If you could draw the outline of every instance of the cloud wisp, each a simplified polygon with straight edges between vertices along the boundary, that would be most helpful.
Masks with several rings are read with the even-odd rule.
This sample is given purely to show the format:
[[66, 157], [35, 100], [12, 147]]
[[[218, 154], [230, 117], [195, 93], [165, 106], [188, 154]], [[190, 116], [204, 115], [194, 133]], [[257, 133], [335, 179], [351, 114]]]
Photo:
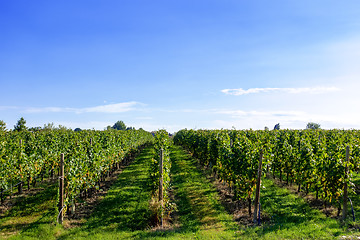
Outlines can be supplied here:
[[234, 89], [225, 89], [221, 90], [221, 92], [226, 94], [227, 95], [233, 95], [237, 96], [250, 94], [261, 93], [273, 93], [271, 92], [278, 93], [284, 93], [297, 94], [301, 93], [314, 94], [320, 94], [324, 93], [340, 91], [340, 89], [336, 87], [314, 87], [312, 88], [254, 88], [246, 89], [246, 90], [242, 88]]
[[299, 111], [259, 111], [253, 110], [253, 111], [233, 110], [227, 110], [223, 109], [225, 110], [213, 110], [211, 111], [215, 114], [228, 115], [232, 117], [233, 118], [237, 118], [256, 117], [264, 117], [262, 118], [271, 117], [294, 117], [301, 116], [305, 114], [305, 112]]
[[17, 110], [19, 108], [15, 106], [0, 106], [0, 111], [15, 110]]
[[26, 107], [25, 112], [30, 113], [44, 113], [48, 112], [57, 113], [65, 112], [70, 113], [75, 113], [79, 114], [86, 113], [121, 113], [135, 110], [140, 106], [145, 105], [143, 104], [138, 102], [132, 101], [131, 102], [127, 102], [111, 104], [97, 106], [93, 107], [81, 108], [54, 107], [34, 108], [27, 108]]

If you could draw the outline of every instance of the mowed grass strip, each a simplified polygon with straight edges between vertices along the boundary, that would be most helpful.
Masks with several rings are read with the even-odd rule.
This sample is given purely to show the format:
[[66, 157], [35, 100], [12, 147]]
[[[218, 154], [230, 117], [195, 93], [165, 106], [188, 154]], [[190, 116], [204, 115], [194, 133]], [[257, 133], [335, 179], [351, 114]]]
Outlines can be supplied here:
[[35, 238], [46, 238], [49, 234], [51, 235], [56, 227], [49, 223], [55, 222], [56, 216], [56, 200], [58, 187], [57, 184], [41, 183], [37, 189], [40, 189], [35, 195], [26, 195], [18, 196], [11, 201], [14, 205], [0, 217], [0, 239], [11, 239], [22, 238], [24, 237], [23, 232], [31, 232], [31, 235]]
[[180, 227], [179, 231], [185, 234], [188, 233], [192, 233], [194, 238], [211, 239], [229, 239], [236, 238], [236, 232], [238, 227], [229, 214], [225, 210], [219, 201], [219, 197], [215, 187], [211, 184], [202, 171], [197, 168], [197, 160], [193, 158], [188, 154], [179, 146], [173, 146], [171, 150], [172, 168], [172, 184], [174, 189], [174, 193], [178, 210], [178, 219]]

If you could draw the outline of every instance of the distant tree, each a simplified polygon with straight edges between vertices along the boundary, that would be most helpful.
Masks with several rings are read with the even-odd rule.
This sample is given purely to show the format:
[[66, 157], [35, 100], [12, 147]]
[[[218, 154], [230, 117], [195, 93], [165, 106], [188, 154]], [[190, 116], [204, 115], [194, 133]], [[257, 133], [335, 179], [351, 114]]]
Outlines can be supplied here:
[[25, 127], [26, 121], [22, 116], [18, 121], [16, 125], [14, 126], [14, 130], [17, 131], [22, 131], [27, 130], [27, 129], [26, 125]]
[[133, 127], [127, 127], [126, 130], [135, 130], [135, 128]]
[[268, 131], [269, 129], [266, 125], [264, 129], [266, 131]]
[[75, 132], [79, 132], [83, 130], [80, 128], [75, 128], [74, 130]]
[[320, 129], [320, 124], [312, 122], [309, 122], [306, 127], [306, 129]]
[[280, 123], [278, 123], [274, 126], [274, 130], [280, 130]]
[[0, 120], [0, 131], [5, 131], [6, 129], [6, 123], [2, 120]]
[[118, 130], [126, 130], [126, 126], [124, 122], [122, 121], [117, 121], [113, 126], [112, 128]]
[[109, 130], [113, 129], [111, 126], [107, 126], [105, 129], [105, 130]]

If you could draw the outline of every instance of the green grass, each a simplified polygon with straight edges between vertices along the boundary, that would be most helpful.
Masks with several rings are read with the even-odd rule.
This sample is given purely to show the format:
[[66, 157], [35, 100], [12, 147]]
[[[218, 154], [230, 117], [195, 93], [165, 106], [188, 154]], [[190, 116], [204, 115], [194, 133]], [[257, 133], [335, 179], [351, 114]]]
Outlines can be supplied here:
[[215, 239], [228, 239], [235, 238], [238, 227], [231, 217], [220, 203], [218, 194], [214, 186], [207, 180], [202, 171], [197, 168], [197, 161], [184, 152], [180, 147], [175, 146], [171, 149], [172, 169], [172, 179], [176, 202], [178, 208], [179, 222], [180, 225], [179, 230], [183, 235], [191, 238], [195, 237]]
[[292, 194], [285, 188], [281, 188], [278, 186], [271, 180], [264, 178], [262, 182], [261, 196], [262, 212], [263, 210], [270, 219], [266, 223], [259, 227], [252, 227], [242, 230], [242, 236], [247, 238], [256, 239], [339, 239], [339, 236], [346, 235], [344, 226], [343, 228], [338, 220], [326, 217], [321, 211], [311, 208], [307, 202], [302, 198], [294, 194]]
[[26, 236], [19, 233], [29, 232], [35, 238], [41, 238], [53, 233], [53, 230], [58, 228], [48, 223], [55, 222], [56, 214], [56, 206], [57, 184], [41, 183], [38, 188], [45, 188], [36, 194], [25, 197], [22, 195], [11, 200], [13, 207], [2, 216], [0, 220], [0, 238], [22, 238]]

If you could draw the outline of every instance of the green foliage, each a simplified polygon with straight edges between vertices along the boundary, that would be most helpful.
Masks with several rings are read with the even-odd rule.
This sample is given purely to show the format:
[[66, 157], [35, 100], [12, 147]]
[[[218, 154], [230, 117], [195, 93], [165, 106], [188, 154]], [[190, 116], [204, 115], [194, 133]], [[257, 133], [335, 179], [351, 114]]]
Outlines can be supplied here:
[[56, 128], [53, 122], [52, 123], [44, 124], [43, 129], [44, 130], [55, 130]]
[[6, 123], [2, 120], [0, 120], [0, 131], [5, 131], [6, 129]]
[[343, 185], [346, 180], [351, 186], [351, 179], [345, 177], [345, 160], [346, 146], [350, 146], [351, 153], [348, 165], [350, 177], [353, 171], [359, 171], [360, 145], [360, 131], [352, 130], [347, 131], [341, 130], [320, 130], [316, 131], [304, 130], [255, 131], [217, 130], [180, 130], [174, 138], [174, 143], [183, 145], [199, 159], [201, 164], [211, 167], [221, 180], [225, 181], [234, 189], [236, 198], [242, 199], [251, 196], [255, 188], [256, 174], [260, 149], [264, 151], [263, 164], [265, 170], [272, 173], [274, 177], [279, 177], [281, 181], [286, 180], [287, 183], [298, 183], [298, 189], [308, 192], [315, 192], [317, 196], [328, 202], [340, 202], [343, 194]]
[[258, 162], [260, 154], [260, 148], [259, 144], [260, 138], [259, 133], [254, 131], [218, 130], [200, 130], [196, 131], [192, 130], [180, 130], [175, 136], [173, 141], [177, 144], [182, 144], [192, 152], [195, 157], [199, 158], [200, 163], [213, 169], [220, 179], [228, 183], [235, 190], [235, 197], [239, 199], [250, 198], [255, 188], [256, 183]]
[[142, 130], [118, 131], [88, 131], [75, 132], [71, 130], [62, 130], [58, 129], [51, 131], [39, 131], [35, 132], [25, 131], [1, 132], [0, 137], [0, 189], [7, 189], [13, 185], [20, 181], [24, 182], [37, 176], [46, 174], [52, 171], [57, 171], [59, 164], [60, 154], [64, 152], [65, 158], [65, 205], [69, 204], [81, 191], [94, 187], [100, 179], [102, 175], [107, 173], [115, 163], [121, 163], [126, 155], [134, 151], [139, 146], [154, 139], [151, 134]]
[[124, 122], [122, 121], [117, 121], [113, 126], [112, 128], [116, 130], [126, 130], [126, 126]]
[[14, 131], [22, 131], [27, 130], [27, 129], [26, 125], [25, 127], [26, 121], [22, 116], [18, 121], [16, 125], [14, 127]]
[[158, 193], [160, 179], [159, 166], [161, 153], [162, 153], [163, 165], [163, 170], [162, 168], [163, 176], [163, 200], [165, 208], [169, 210], [170, 202], [169, 196], [170, 182], [170, 171], [171, 167], [170, 152], [171, 141], [168, 132], [165, 130], [160, 130], [155, 132], [155, 136], [154, 137], [155, 141], [154, 146], [154, 156], [151, 163], [149, 174], [151, 180], [151, 184], [154, 196], [157, 197], [159, 192]]
[[317, 130], [315, 129], [320, 129], [320, 124], [312, 122], [309, 122], [306, 127], [306, 129], [312, 129]]

